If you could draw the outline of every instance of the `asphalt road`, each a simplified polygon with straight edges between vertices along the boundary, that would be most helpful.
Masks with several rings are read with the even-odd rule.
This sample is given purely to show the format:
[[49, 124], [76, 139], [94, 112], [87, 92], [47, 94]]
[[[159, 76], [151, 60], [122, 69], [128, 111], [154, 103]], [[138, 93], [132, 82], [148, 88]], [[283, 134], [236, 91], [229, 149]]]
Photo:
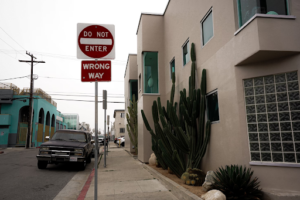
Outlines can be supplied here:
[[[78, 168], [71, 165], [65, 164], [61, 164], [57, 165], [51, 164], [46, 167], [48, 168], [40, 171], [37, 167], [37, 161], [36, 156], [39, 150], [37, 149], [12, 148], [14, 149], [4, 149], [4, 154], [0, 154], [0, 200], [44, 200], [51, 200], [59, 193], [75, 174], [79, 171]], [[93, 162], [88, 165], [86, 170], [89, 170], [90, 166]]]

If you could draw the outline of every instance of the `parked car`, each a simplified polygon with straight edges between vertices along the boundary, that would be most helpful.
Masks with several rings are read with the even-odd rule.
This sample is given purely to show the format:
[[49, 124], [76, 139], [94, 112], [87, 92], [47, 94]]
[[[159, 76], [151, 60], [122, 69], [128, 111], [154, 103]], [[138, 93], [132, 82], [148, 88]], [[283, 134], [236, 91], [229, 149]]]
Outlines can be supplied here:
[[90, 163], [93, 151], [92, 137], [90, 133], [84, 131], [68, 130], [58, 130], [48, 142], [42, 143], [39, 149], [38, 155], [36, 156], [38, 161], [37, 165], [39, 169], [45, 169], [48, 164], [67, 163], [75, 163], [80, 166], [81, 170], [85, 169], [87, 163]]
[[125, 137], [123, 136], [121, 136], [117, 138], [116, 137], [114, 143], [117, 143], [118, 139], [123, 138]]
[[103, 145], [104, 145], [104, 136], [100, 135], [101, 136], [98, 136], [99, 143]]
[[125, 137], [121, 137], [117, 139], [119, 140], [116, 142], [119, 146], [119, 143], [123, 148], [125, 145]]
[[[93, 159], [95, 156], [95, 136], [92, 136], [93, 149], [92, 154]], [[99, 156], [100, 143], [98, 143], [98, 154]]]

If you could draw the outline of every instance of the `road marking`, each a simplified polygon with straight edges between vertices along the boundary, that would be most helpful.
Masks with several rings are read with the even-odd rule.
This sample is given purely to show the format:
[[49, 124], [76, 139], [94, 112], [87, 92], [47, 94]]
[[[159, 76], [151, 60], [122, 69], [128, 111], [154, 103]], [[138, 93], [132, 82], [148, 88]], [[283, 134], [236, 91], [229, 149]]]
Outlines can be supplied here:
[[84, 200], [87, 193], [91, 184], [93, 178], [95, 173], [95, 169], [93, 169], [89, 176], [89, 177], [86, 182], [77, 199], [78, 200]]

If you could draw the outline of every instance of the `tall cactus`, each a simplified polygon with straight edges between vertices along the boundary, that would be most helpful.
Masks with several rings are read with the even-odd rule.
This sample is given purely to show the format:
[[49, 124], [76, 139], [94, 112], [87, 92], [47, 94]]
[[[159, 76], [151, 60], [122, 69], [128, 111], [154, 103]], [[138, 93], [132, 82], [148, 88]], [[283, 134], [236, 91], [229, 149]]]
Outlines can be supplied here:
[[[178, 110], [179, 112], [179, 118], [177, 114], [177, 102], [174, 102], [175, 88], [175, 73], [172, 74], [172, 85], [170, 97], [170, 101], [167, 101], [166, 108], [161, 106], [160, 98], [153, 102], [152, 110], [153, 122], [154, 120], [155, 134], [152, 130], [143, 111], [142, 112], [143, 119], [147, 129], [150, 133], [156, 146], [158, 143], [158, 148], [155, 153], [159, 161], [166, 165], [179, 177], [189, 168], [198, 168], [204, 155], [205, 155], [206, 149], [210, 136], [210, 121], [207, 121], [205, 126], [206, 84], [206, 70], [203, 69], [200, 89], [195, 89], [196, 85], [196, 64], [195, 47], [192, 43], [191, 50], [191, 57], [192, 63], [191, 70], [191, 74], [189, 78], [189, 85], [188, 96], [185, 88], [180, 93], [180, 98]], [[161, 152], [158, 156], [157, 154]]]
[[135, 94], [133, 94], [133, 98], [132, 102], [130, 99], [130, 106], [126, 108], [128, 108], [128, 113], [126, 114], [127, 124], [127, 129], [130, 140], [133, 145], [135, 149], [135, 153], [138, 154], [138, 131], [137, 114], [137, 103], [135, 98]]

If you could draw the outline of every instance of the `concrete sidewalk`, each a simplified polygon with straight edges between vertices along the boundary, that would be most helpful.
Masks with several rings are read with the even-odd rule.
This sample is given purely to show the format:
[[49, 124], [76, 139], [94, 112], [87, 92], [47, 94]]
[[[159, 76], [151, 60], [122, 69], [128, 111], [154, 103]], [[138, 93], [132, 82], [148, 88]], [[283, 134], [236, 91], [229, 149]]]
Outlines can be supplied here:
[[[111, 141], [107, 158], [107, 166], [105, 169], [103, 166], [103, 157], [98, 170], [98, 200], [116, 200], [120, 199], [141, 200], [147, 200], [145, 199], [154, 200], [177, 200], [177, 198], [169, 191], [157, 180], [146, 170], [145, 170], [140, 162], [132, 157], [122, 148], [119, 148]], [[85, 198], [87, 200], [94, 200], [94, 179], [93, 179]]]
[[[143, 164], [128, 154], [123, 148], [119, 148], [112, 142], [110, 142], [108, 155], [106, 162], [106, 168], [103, 167], [104, 159], [104, 155], [98, 169], [98, 200], [116, 200], [120, 199], [141, 200], [178, 200], [169, 190], [150, 174], [147, 170], [143, 168]], [[87, 200], [94, 200], [94, 179], [96, 178], [91, 176], [91, 168], [87, 174], [87, 169], [83, 172], [78, 172], [60, 193], [56, 196], [55, 200], [64, 200], [77, 199], [81, 192], [82, 197], [82, 188], [87, 186], [86, 182], [90, 176], [91, 181], [92, 179], [84, 199]], [[94, 163], [92, 162], [90, 166]]]

